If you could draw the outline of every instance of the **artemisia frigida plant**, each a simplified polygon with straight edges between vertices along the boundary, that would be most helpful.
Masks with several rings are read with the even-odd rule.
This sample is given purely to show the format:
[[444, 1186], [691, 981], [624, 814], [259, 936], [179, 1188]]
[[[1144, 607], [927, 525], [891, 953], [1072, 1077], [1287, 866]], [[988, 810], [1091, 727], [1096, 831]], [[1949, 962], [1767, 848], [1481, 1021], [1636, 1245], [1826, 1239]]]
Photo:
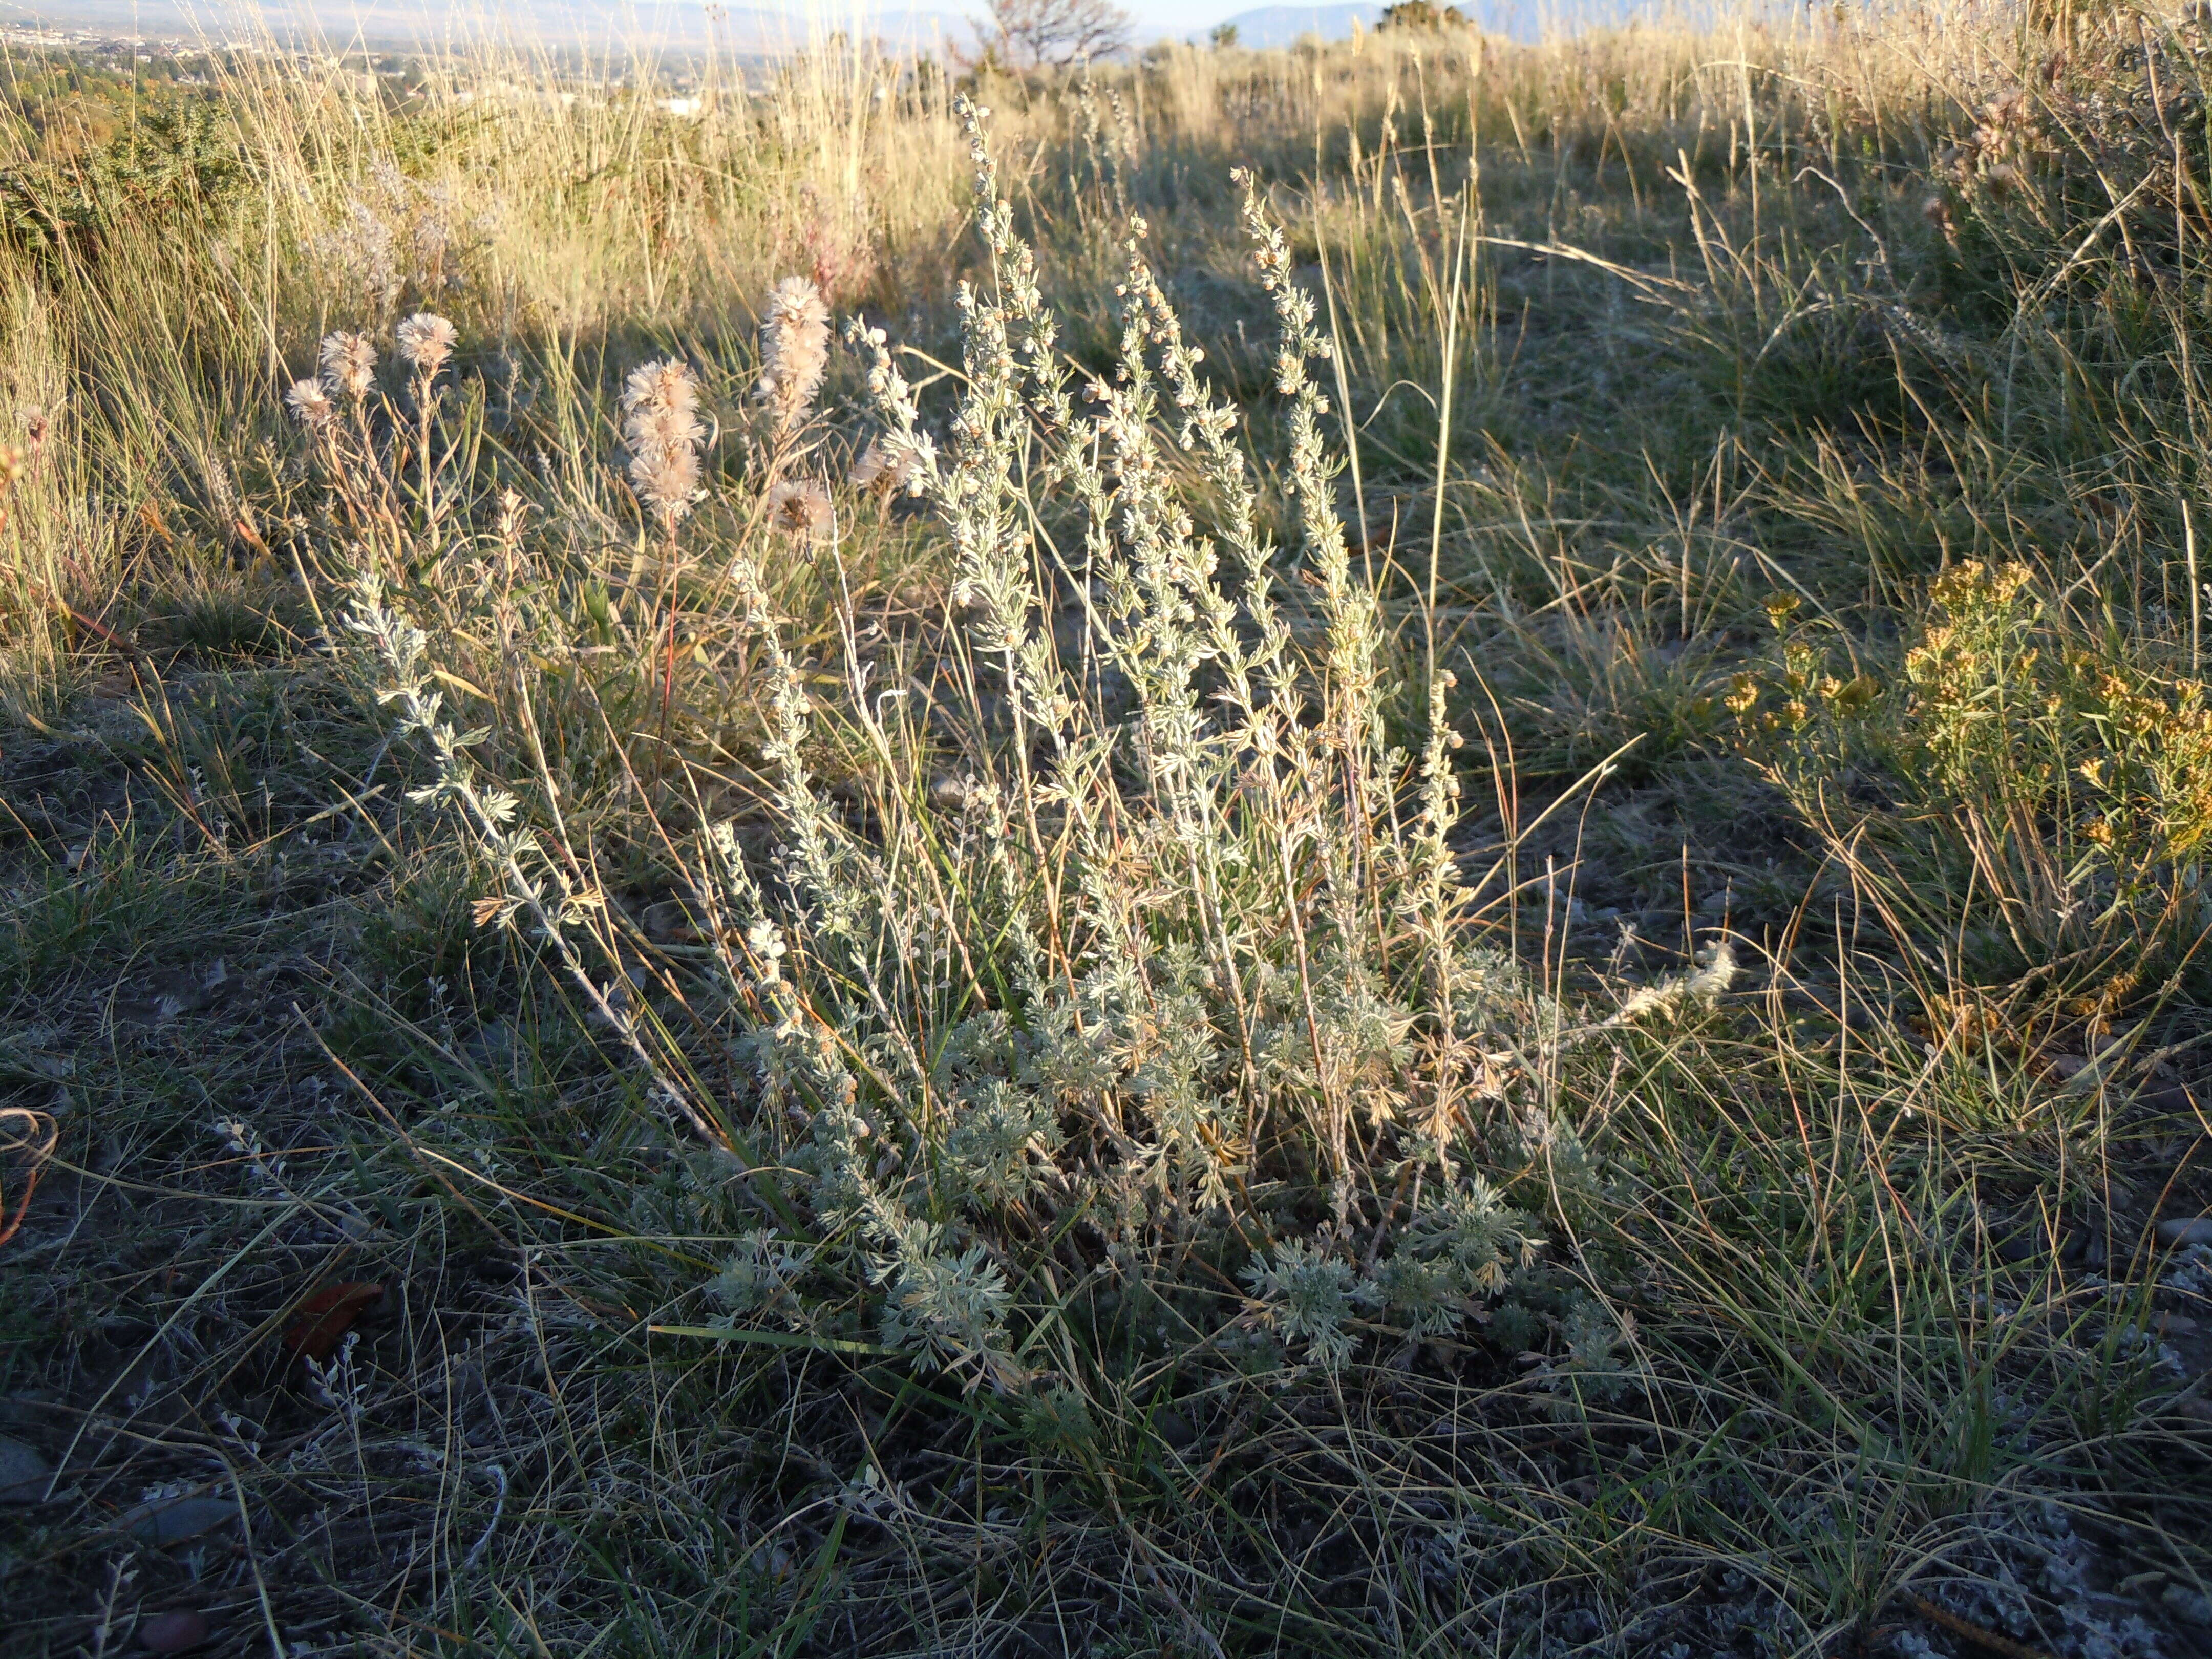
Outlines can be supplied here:
[[[762, 683], [769, 848], [708, 813], [671, 837], [711, 985], [667, 972], [635, 999], [607, 994], [626, 949], [553, 812], [524, 822], [556, 780], [487, 787], [434, 699], [422, 635], [373, 589], [357, 598], [353, 623], [381, 652], [387, 694], [436, 755], [438, 785], [504, 879], [484, 913], [547, 937], [689, 1132], [715, 1141], [755, 1217], [700, 1279], [724, 1330], [881, 1348], [1003, 1389], [1079, 1364], [1086, 1331], [1165, 1355], [1228, 1342], [1272, 1344], [1334, 1368], [1362, 1344], [1446, 1334], [1532, 1260], [1540, 1243], [1477, 1169], [1473, 1149], [1498, 1055], [1529, 995], [1508, 962], [1474, 940], [1450, 842], [1457, 802], [1442, 677], [1418, 756], [1387, 746], [1378, 598], [1349, 559], [1313, 365], [1330, 350], [1253, 179], [1243, 174], [1243, 222], [1277, 319], [1273, 389], [1287, 408], [1286, 492], [1300, 580], [1286, 583], [1233, 406], [1214, 392], [1146, 258], [1146, 226], [1129, 225], [1116, 367], [1094, 380], [1069, 366], [983, 137], [985, 111], [967, 109], [986, 270], [959, 294], [964, 349], [957, 407], [939, 439], [881, 330], [853, 327], [881, 429], [866, 454], [866, 481], [921, 498], [943, 532], [957, 615], [940, 662], [875, 684], [858, 622], [842, 617], [843, 673], [826, 696], [781, 634], [763, 575], [799, 467], [780, 450], [728, 571]], [[827, 749], [861, 759], [835, 792], [812, 769]]]

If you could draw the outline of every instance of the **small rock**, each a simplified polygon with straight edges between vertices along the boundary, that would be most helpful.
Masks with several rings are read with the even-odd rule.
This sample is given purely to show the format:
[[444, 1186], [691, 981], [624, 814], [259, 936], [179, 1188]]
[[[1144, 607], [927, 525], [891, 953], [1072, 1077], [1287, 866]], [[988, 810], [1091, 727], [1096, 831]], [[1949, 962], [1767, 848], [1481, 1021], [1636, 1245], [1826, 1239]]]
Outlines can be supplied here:
[[337, 1231], [350, 1243], [365, 1245], [382, 1244], [396, 1242], [396, 1237], [349, 1207], [334, 1206], [334, 1218]]
[[2198, 1244], [2212, 1245], [2212, 1217], [2185, 1219], [2179, 1218], [2162, 1220], [2157, 1224], [2157, 1236], [2161, 1244], [2179, 1246]]
[[2193, 1112], [2197, 1103], [2186, 1086], [2178, 1082], [2149, 1086], [2138, 1095], [2136, 1103], [2143, 1110], [2165, 1115], [2181, 1116]]
[[2062, 1263], [2091, 1272], [2101, 1271], [2107, 1264], [2108, 1252], [2106, 1240], [2101, 1234], [2078, 1228], [2069, 1231], [2060, 1251]]
[[52, 1472], [51, 1464], [33, 1448], [12, 1438], [0, 1437], [0, 1504], [23, 1504], [44, 1502]]
[[181, 1611], [155, 1614], [139, 1622], [137, 1638], [143, 1647], [155, 1654], [172, 1654], [185, 1652], [206, 1642], [210, 1632], [207, 1619], [198, 1612]]
[[53, 1422], [54, 1395], [48, 1390], [30, 1389], [15, 1394], [0, 1395], [0, 1430], [44, 1428]]
[[1172, 1407], [1158, 1412], [1153, 1419], [1153, 1428], [1169, 1446], [1178, 1450], [1185, 1449], [1195, 1443], [1198, 1433], [1187, 1418]]
[[2179, 1583], [2167, 1585], [2160, 1598], [2164, 1606], [2182, 1620], [2201, 1626], [2212, 1624], [2212, 1597]]
[[2052, 1242], [2045, 1226], [2039, 1222], [1997, 1241], [1996, 1248], [1999, 1257], [2008, 1263], [2018, 1263], [2047, 1257], [2051, 1254]]
[[199, 1496], [159, 1500], [139, 1505], [118, 1516], [115, 1525], [147, 1546], [160, 1547], [179, 1542], [238, 1520], [237, 1504], [228, 1499]]
[[501, 1068], [509, 1065], [516, 1051], [516, 1034], [514, 1027], [505, 1020], [493, 1020], [466, 1039], [463, 1048], [471, 1057], [487, 1067]]

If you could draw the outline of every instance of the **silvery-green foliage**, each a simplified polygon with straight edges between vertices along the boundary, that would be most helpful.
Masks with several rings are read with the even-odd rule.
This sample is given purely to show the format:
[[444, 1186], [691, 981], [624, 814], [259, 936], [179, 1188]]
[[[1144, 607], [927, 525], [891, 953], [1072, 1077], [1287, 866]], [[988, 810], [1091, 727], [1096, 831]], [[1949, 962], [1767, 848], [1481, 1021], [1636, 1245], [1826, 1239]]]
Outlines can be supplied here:
[[889, 1252], [876, 1260], [872, 1276], [888, 1292], [881, 1325], [886, 1340], [954, 1370], [970, 1369], [1010, 1377], [1015, 1369], [1006, 1355], [1006, 1317], [1012, 1301], [1003, 1273], [980, 1243], [956, 1250], [945, 1227], [916, 1219], [905, 1219], [889, 1228]]
[[[769, 1228], [745, 1235], [708, 1288], [729, 1318], [805, 1325], [815, 1308], [863, 1309], [884, 1340], [967, 1379], [1008, 1385], [1069, 1261], [1164, 1307], [1199, 1249], [1244, 1276], [1251, 1303], [1222, 1307], [1218, 1335], [1274, 1334], [1332, 1368], [1351, 1359], [1364, 1321], [1401, 1336], [1449, 1331], [1538, 1246], [1472, 1168], [1471, 1143], [1533, 995], [1507, 960], [1474, 944], [1452, 836], [1458, 810], [1443, 679], [1426, 688], [1427, 728], [1415, 754], [1386, 742], [1383, 633], [1376, 592], [1354, 572], [1338, 507], [1327, 401], [1310, 368], [1330, 352], [1283, 237], [1246, 178], [1245, 222], [1278, 324], [1273, 375], [1290, 438], [1280, 480], [1302, 580], [1286, 583], [1237, 406], [1216, 392], [1146, 257], [1147, 228], [1134, 220], [1122, 246], [1116, 362], [1094, 379], [1072, 369], [974, 112], [969, 112], [985, 268], [961, 293], [963, 368], [942, 441], [883, 331], [857, 329], [885, 453], [942, 531], [958, 616], [921, 715], [907, 690], [879, 687], [848, 615], [842, 679], [794, 658], [770, 599], [766, 546], [740, 541], [724, 566], [759, 696], [766, 852], [751, 854], [726, 822], [696, 826], [684, 870], [729, 1023], [701, 1067], [678, 1020], [617, 1024], [700, 1133], [727, 1147]], [[513, 796], [477, 788], [424, 675], [421, 644], [382, 612], [362, 611], [412, 722], [441, 756], [441, 792], [498, 858], [507, 917], [527, 913], [556, 942], [591, 931], [566, 874], [592, 859], [540, 853]], [[734, 1055], [738, 1085], [714, 1097], [672, 1079], [726, 1074]], [[836, 790], [815, 769], [826, 752], [844, 757]]]
[[1032, 1394], [1025, 1402], [1020, 1425], [1024, 1438], [1042, 1449], [1064, 1454], [1080, 1451], [1094, 1443], [1097, 1434], [1097, 1423], [1083, 1395], [1064, 1384], [1054, 1384]]
[[1430, 1188], [1421, 1208], [1401, 1229], [1395, 1251], [1377, 1266], [1369, 1294], [1416, 1336], [1443, 1334], [1458, 1324], [1471, 1303], [1502, 1292], [1513, 1269], [1532, 1266], [1540, 1243], [1525, 1217], [1506, 1206], [1480, 1175], [1472, 1173], [1454, 1182], [1448, 1176]]
[[953, 1121], [945, 1138], [944, 1162], [953, 1180], [967, 1188], [963, 1200], [971, 1208], [988, 1212], [1024, 1200], [1042, 1182], [1065, 1138], [1048, 1103], [1001, 1079], [993, 1079], [957, 1097]]
[[1577, 1218], [1596, 1213], [1607, 1202], [1605, 1172], [1573, 1125], [1555, 1114], [1539, 1109], [1524, 1121], [1522, 1130], [1522, 1145], [1532, 1166], [1540, 1173], [1553, 1203], [1564, 1214]]
[[1634, 1354], [1635, 1325], [1632, 1316], [1617, 1316], [1605, 1304], [1587, 1295], [1577, 1295], [1560, 1320], [1560, 1334], [1567, 1350], [1565, 1358], [1551, 1365], [1542, 1378], [1547, 1387], [1559, 1393], [1572, 1391], [1608, 1401], [1617, 1398], [1636, 1376], [1638, 1368]]
[[708, 1289], [709, 1297], [735, 1323], [769, 1316], [795, 1328], [805, 1322], [797, 1284], [810, 1265], [811, 1255], [805, 1249], [767, 1230], [755, 1229], [742, 1234]]
[[1016, 1033], [1010, 1015], [1005, 1009], [986, 1009], [956, 1023], [945, 1036], [933, 1062], [933, 1077], [937, 1088], [948, 1091], [978, 1079], [1006, 1076], [1016, 1056]]
[[1023, 1073], [1024, 1081], [1051, 1101], [1070, 1109], [1095, 1109], [1120, 1079], [1120, 1071], [1112, 1055], [1100, 1045], [1090, 1030], [1079, 1024], [1076, 1006], [1071, 1001], [1048, 998], [1042, 1000], [1033, 1013]]
[[1307, 1239], [1295, 1238], [1255, 1257], [1244, 1275], [1256, 1302], [1285, 1340], [1306, 1345], [1314, 1360], [1330, 1370], [1340, 1367], [1352, 1355], [1355, 1338], [1346, 1325], [1355, 1316], [1356, 1272], [1351, 1261]]

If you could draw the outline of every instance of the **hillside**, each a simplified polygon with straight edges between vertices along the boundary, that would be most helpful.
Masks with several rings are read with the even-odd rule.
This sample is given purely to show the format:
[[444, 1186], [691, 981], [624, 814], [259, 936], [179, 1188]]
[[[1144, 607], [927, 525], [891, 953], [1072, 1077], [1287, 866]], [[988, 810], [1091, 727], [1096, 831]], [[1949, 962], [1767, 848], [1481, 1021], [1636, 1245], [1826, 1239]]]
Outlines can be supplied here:
[[1266, 6], [1237, 13], [1224, 21], [1237, 29], [1239, 44], [1253, 49], [1286, 48], [1308, 34], [1330, 41], [1349, 39], [1355, 21], [1370, 29], [1381, 16], [1382, 6], [1360, 0], [1351, 3], [1305, 7], [1290, 5]]

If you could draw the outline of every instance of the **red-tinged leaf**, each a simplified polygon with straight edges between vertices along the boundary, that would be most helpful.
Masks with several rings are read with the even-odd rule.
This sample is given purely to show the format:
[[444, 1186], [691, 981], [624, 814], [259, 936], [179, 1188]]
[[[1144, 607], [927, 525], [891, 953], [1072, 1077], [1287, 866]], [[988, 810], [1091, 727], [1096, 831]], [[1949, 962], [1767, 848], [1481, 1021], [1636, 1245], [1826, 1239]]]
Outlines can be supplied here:
[[300, 1320], [286, 1331], [283, 1339], [286, 1346], [304, 1357], [319, 1361], [328, 1358], [365, 1307], [381, 1299], [386, 1291], [380, 1284], [364, 1282], [343, 1282], [326, 1287], [305, 1301], [299, 1309]]

